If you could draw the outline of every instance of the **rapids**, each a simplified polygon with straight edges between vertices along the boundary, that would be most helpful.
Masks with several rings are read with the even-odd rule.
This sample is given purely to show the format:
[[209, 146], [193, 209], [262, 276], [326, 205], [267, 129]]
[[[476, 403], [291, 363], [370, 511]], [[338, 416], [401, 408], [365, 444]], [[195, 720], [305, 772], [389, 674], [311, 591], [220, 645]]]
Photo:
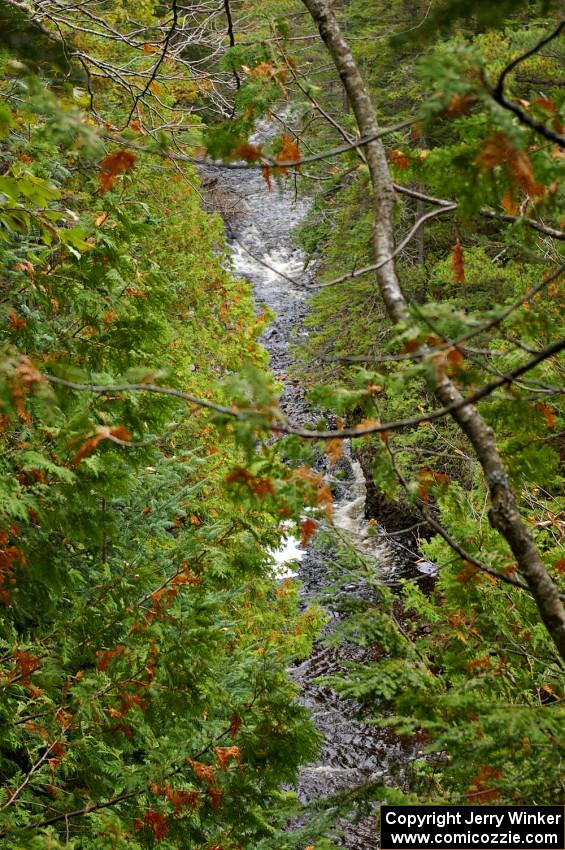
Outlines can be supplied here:
[[[292, 238], [292, 230], [305, 216], [310, 201], [294, 194], [292, 183], [282, 189], [274, 182], [270, 192], [259, 170], [251, 169], [228, 169], [204, 174], [202, 182], [211, 181], [226, 222], [234, 272], [252, 282], [257, 309], [266, 304], [276, 316], [264, 334], [262, 343], [269, 353], [271, 370], [284, 387], [280, 406], [293, 423], [304, 424], [312, 419], [301, 385], [287, 375], [293, 361], [288, 346], [308, 332], [301, 326], [307, 311], [307, 284], [312, 280], [313, 270], [305, 268], [305, 257]], [[362, 661], [367, 650], [350, 643], [335, 647], [326, 645], [324, 637], [331, 633], [340, 617], [339, 599], [323, 598], [336, 578], [336, 550], [311, 546], [304, 552], [295, 538], [288, 537], [283, 548], [273, 554], [278, 576], [298, 576], [304, 605], [319, 599], [328, 616], [328, 624], [309, 657], [294, 666], [290, 673], [300, 687], [301, 700], [309, 709], [323, 740], [318, 762], [301, 768], [297, 792], [303, 802], [323, 799], [340, 790], [378, 779], [393, 772], [406, 760], [407, 752], [389, 733], [363, 722], [357, 705], [317, 682], [318, 677], [339, 672], [347, 661]], [[338, 534], [356, 549], [382, 580], [390, 579], [401, 567], [401, 551], [370, 526], [365, 517], [366, 482], [360, 464], [351, 457], [350, 447], [346, 443], [344, 455], [333, 470], [325, 469], [335, 495], [333, 523]], [[378, 846], [374, 817], [370, 814], [357, 819], [341, 820], [342, 846], [354, 850], [375, 850]], [[364, 597], [375, 590], [353, 578], [343, 583], [339, 592], [342, 596]], [[258, 127], [258, 136], [262, 140], [273, 131], [267, 123]]]

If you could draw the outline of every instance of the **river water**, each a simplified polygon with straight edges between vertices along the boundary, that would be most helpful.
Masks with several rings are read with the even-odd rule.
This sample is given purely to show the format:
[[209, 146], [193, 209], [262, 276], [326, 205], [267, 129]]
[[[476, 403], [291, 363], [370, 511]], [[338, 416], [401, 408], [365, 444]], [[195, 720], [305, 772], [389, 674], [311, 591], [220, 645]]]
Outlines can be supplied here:
[[[365, 519], [366, 484], [360, 464], [351, 457], [349, 444], [335, 468], [324, 470], [334, 493], [333, 525], [338, 535], [361, 556], [375, 577], [375, 582], [348, 576], [348, 566], [340, 567], [339, 550], [333, 546], [318, 547], [315, 542], [305, 552], [291, 536], [281, 550], [274, 554], [280, 575], [296, 575], [300, 581], [304, 606], [319, 599], [328, 616], [328, 624], [309, 657], [290, 670], [301, 691], [301, 701], [308, 707], [323, 740], [318, 762], [301, 768], [298, 791], [301, 802], [320, 801], [339, 791], [396, 774], [408, 755], [406, 749], [388, 733], [363, 721], [358, 705], [317, 682], [318, 677], [339, 673], [347, 662], [365, 660], [367, 649], [348, 642], [338, 646], [327, 646], [327, 639], [340, 621], [344, 598], [375, 598], [377, 581], [389, 581], [402, 570], [402, 552], [378, 533]], [[304, 268], [305, 256], [292, 240], [292, 229], [302, 221], [308, 209], [308, 200], [295, 195], [290, 179], [282, 188], [274, 182], [270, 192], [260, 172], [250, 169], [211, 172], [202, 178], [211, 190], [212, 206], [220, 209], [226, 219], [234, 272], [252, 282], [256, 306], [267, 305], [276, 315], [261, 341], [269, 353], [271, 370], [284, 387], [280, 406], [293, 423], [304, 424], [312, 419], [301, 385], [288, 374], [293, 362], [289, 347], [308, 332], [301, 326], [307, 311], [308, 287], [314, 272]], [[351, 850], [376, 850], [378, 843], [373, 813], [346, 817], [337, 823], [341, 830], [340, 845]], [[267, 125], [259, 130], [263, 138], [270, 131]], [[340, 583], [337, 595], [332, 589], [337, 578]]]

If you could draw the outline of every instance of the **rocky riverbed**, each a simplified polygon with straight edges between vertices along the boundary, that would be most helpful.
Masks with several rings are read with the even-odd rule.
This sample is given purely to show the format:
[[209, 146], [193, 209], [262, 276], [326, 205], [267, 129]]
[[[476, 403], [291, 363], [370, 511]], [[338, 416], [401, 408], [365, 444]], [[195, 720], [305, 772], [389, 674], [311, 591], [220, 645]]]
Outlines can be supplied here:
[[[405, 748], [384, 731], [363, 722], [358, 706], [317, 681], [319, 677], [334, 674], [349, 661], [362, 661], [367, 650], [350, 643], [330, 647], [326, 641], [340, 619], [345, 596], [364, 597], [375, 592], [377, 580], [389, 581], [406, 570], [406, 564], [415, 558], [402, 546], [411, 541], [389, 540], [365, 520], [367, 488], [361, 464], [351, 457], [349, 444], [335, 469], [324, 468], [335, 497], [332, 523], [346, 545], [353, 546], [369, 567], [376, 581], [347, 580], [347, 566], [340, 570], [338, 547], [311, 545], [305, 552], [291, 539], [276, 559], [300, 579], [304, 605], [321, 600], [329, 622], [309, 657], [293, 668], [292, 675], [300, 687], [302, 701], [309, 709], [323, 740], [318, 762], [301, 769], [298, 792], [303, 803], [325, 799], [337, 792], [396, 773], [408, 755]], [[308, 200], [295, 195], [292, 185], [267, 187], [259, 170], [235, 169], [204, 175], [226, 220], [235, 273], [251, 281], [257, 306], [266, 305], [276, 314], [262, 341], [270, 356], [271, 371], [284, 387], [280, 405], [291, 422], [303, 424], [312, 420], [302, 386], [288, 375], [293, 362], [290, 346], [307, 333], [303, 325], [313, 270], [305, 270], [305, 257], [293, 241], [292, 232], [308, 211]], [[375, 850], [379, 847], [373, 815], [339, 821], [342, 846], [351, 850]], [[328, 592], [337, 580], [340, 586], [337, 596]], [[263, 136], [270, 131], [267, 126], [260, 129]]]

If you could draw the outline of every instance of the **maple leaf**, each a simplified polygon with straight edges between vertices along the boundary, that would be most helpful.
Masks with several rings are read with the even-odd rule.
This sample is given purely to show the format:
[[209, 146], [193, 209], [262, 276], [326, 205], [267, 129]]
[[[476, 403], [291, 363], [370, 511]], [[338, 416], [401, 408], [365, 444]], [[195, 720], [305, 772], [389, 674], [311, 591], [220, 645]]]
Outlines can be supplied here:
[[263, 166], [261, 170], [262, 174], [264, 180], [267, 185], [269, 191], [272, 191], [272, 180], [271, 173], [272, 175], [271, 169], [267, 166]]
[[343, 439], [337, 437], [326, 440], [325, 447], [326, 445], [326, 453], [332, 465], [335, 465], [343, 455], [344, 451]]
[[262, 146], [259, 146], [248, 143], [244, 143], [237, 148], [233, 153], [233, 158], [237, 158], [242, 159], [248, 162], [255, 162], [262, 158]]
[[448, 117], [452, 118], [461, 116], [467, 113], [473, 104], [478, 101], [478, 97], [472, 94], [462, 95], [454, 94], [451, 98], [445, 113]]
[[550, 407], [543, 403], [538, 403], [534, 406], [544, 415], [548, 428], [554, 428], [556, 423], [555, 415], [554, 414]]
[[237, 714], [233, 714], [230, 718], [230, 725], [229, 734], [232, 739], [236, 737], [243, 725], [243, 722]]
[[127, 172], [133, 167], [135, 160], [135, 155], [130, 151], [120, 149], [105, 157], [102, 161], [99, 179], [102, 194], [111, 189], [119, 175]]
[[190, 760], [189, 762], [196, 777], [211, 786], [214, 780], [215, 768], [212, 766], [194, 760]]
[[465, 281], [465, 277], [464, 256], [462, 247], [458, 239], [457, 242], [452, 246], [451, 253], [451, 264], [454, 282], [462, 283]]
[[240, 748], [237, 746], [232, 746], [230, 747], [215, 747], [214, 752], [221, 769], [225, 770], [230, 761], [235, 760], [239, 765], [240, 761]]
[[312, 537], [316, 531], [318, 527], [318, 523], [310, 518], [307, 518], [302, 520], [300, 524], [301, 536], [301, 546], [305, 548], [307, 547]]

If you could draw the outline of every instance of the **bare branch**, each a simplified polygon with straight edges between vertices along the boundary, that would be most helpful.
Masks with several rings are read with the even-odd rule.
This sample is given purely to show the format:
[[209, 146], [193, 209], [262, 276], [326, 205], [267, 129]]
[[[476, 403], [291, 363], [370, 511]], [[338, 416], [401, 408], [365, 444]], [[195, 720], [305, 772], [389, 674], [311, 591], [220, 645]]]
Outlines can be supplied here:
[[[469, 440], [483, 469], [490, 497], [489, 521], [508, 543], [533, 595], [541, 617], [561, 657], [565, 660], [565, 610], [556, 587], [541, 558], [532, 537], [521, 516], [515, 494], [494, 440], [492, 431], [469, 398], [465, 399], [448, 375], [437, 371], [434, 383], [435, 394]], [[325, 0], [302, 0], [317, 27], [345, 87], [362, 137], [376, 136], [379, 132], [379, 124], [370, 93], [329, 3]], [[383, 144], [378, 138], [366, 145], [367, 162], [373, 189], [372, 245], [377, 265], [394, 254], [394, 190]], [[404, 323], [409, 317], [409, 309], [401, 289], [393, 262], [388, 261], [377, 271], [377, 283], [388, 315], [393, 324]], [[554, 352], [565, 347], [564, 339], [546, 349], [557, 346]]]
[[[492, 394], [498, 388], [511, 385], [515, 379], [526, 373], [542, 362], [565, 348], [565, 337], [553, 343], [517, 368], [505, 374], [465, 397], [461, 397], [451, 403], [422, 416], [385, 423], [374, 424], [364, 427], [339, 430], [315, 431], [297, 428], [282, 422], [265, 423], [265, 427], [275, 433], [297, 436], [312, 440], [336, 438], [342, 439], [359, 437], [413, 427], [425, 422], [434, 421], [479, 401]], [[200, 407], [206, 408], [233, 419], [244, 420], [251, 414], [257, 415], [260, 411], [229, 407], [195, 397], [182, 391], [147, 383], [128, 383], [112, 385], [81, 384], [43, 373], [43, 379], [52, 384], [62, 386], [76, 391], [103, 394], [122, 392], [146, 392], [178, 398]]]
[[166, 57], [170, 41], [176, 30], [178, 22], [178, 13], [176, 0], [172, 0], [172, 6], [173, 20], [164, 40], [162, 50], [160, 56], [153, 69], [150, 76], [143, 89], [135, 98], [125, 126], [128, 126], [137, 108], [138, 104], [143, 98], [156, 78], [159, 69]]
[[450, 206], [443, 206], [435, 210], [429, 212], [420, 217], [408, 233], [395, 249], [391, 256], [379, 261], [378, 263], [349, 272], [331, 281], [324, 283], [311, 285], [309, 288], [316, 289], [324, 289], [344, 282], [350, 279], [359, 277], [368, 273], [378, 271], [400, 254], [409, 243], [426, 221], [443, 214], [453, 211], [457, 207], [457, 203]]
[[510, 111], [517, 117], [520, 122], [534, 130], [538, 133], [561, 147], [565, 149], [565, 137], [545, 125], [531, 116], [519, 105], [507, 99], [504, 93], [504, 85], [507, 75], [519, 64], [536, 53], [546, 45], [560, 35], [565, 26], [565, 19], [562, 19], [553, 31], [539, 40], [535, 45], [513, 60], [504, 68], [499, 77], [496, 85], [490, 92], [493, 98], [501, 107]]

